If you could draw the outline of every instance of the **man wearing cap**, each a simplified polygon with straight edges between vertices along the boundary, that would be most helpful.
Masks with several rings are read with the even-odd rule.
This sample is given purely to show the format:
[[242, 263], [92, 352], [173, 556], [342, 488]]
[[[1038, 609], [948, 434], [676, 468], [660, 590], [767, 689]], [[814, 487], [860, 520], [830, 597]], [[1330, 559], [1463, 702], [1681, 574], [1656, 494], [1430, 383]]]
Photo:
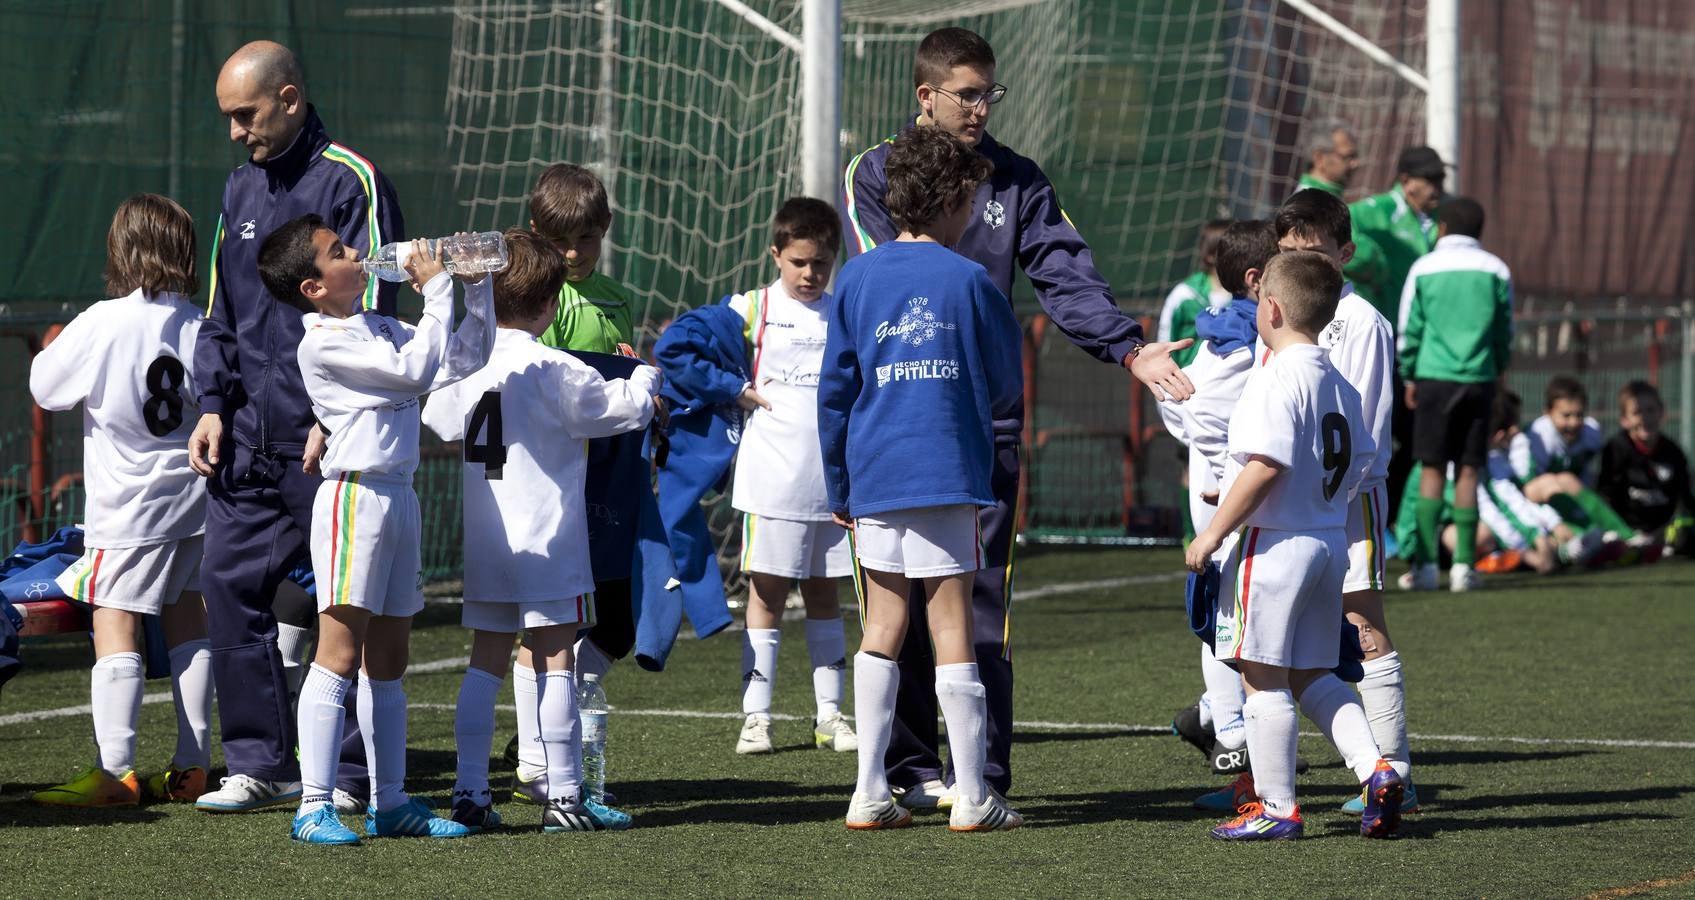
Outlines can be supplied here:
[[[1437, 234], [1434, 213], [1443, 192], [1446, 168], [1438, 153], [1425, 145], [1403, 149], [1397, 161], [1396, 185], [1389, 191], [1350, 204], [1355, 254], [1343, 269], [1356, 290], [1381, 312], [1393, 328], [1399, 321], [1399, 306], [1403, 285], [1414, 262], [1434, 248]], [[1406, 406], [1400, 377], [1396, 374], [1393, 385], [1392, 434], [1396, 445], [1387, 475], [1388, 495], [1398, 503], [1411, 468], [1412, 413]]]

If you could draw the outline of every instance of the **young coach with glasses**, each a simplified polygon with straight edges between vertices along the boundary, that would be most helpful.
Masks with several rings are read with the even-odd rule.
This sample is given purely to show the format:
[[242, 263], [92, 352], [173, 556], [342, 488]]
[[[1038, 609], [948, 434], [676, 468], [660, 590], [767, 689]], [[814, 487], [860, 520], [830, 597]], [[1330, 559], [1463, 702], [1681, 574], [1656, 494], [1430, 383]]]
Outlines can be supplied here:
[[[1146, 343], [1139, 323], [1116, 306], [1108, 285], [1096, 269], [1088, 245], [1063, 213], [1054, 189], [1037, 164], [995, 141], [986, 131], [994, 106], [1004, 99], [1009, 88], [996, 82], [994, 51], [980, 35], [962, 28], [943, 28], [922, 39], [914, 62], [914, 84], [919, 113], [908, 125], [936, 125], [955, 136], [993, 162], [993, 176], [974, 195], [972, 220], [953, 250], [983, 266], [1002, 293], [1010, 298], [1016, 268], [1028, 277], [1044, 310], [1067, 338], [1099, 360], [1124, 367], [1159, 395], [1185, 400], [1193, 389], [1170, 354], [1192, 342]], [[996, 421], [992, 490], [998, 504], [979, 513], [985, 567], [977, 572], [971, 607], [975, 652], [987, 695], [989, 749], [985, 775], [990, 786], [1003, 794], [1009, 789], [1012, 719], [1011, 580], [1023, 412], [1021, 404], [1014, 417]], [[904, 790], [902, 804], [917, 809], [951, 806], [938, 744], [934, 669], [921, 592], [911, 605], [910, 622], [899, 662], [901, 668], [894, 729], [886, 760], [890, 785]], [[899, 232], [884, 206], [885, 166], [894, 136], [852, 158], [845, 175], [844, 221], [849, 258], [894, 238]]]

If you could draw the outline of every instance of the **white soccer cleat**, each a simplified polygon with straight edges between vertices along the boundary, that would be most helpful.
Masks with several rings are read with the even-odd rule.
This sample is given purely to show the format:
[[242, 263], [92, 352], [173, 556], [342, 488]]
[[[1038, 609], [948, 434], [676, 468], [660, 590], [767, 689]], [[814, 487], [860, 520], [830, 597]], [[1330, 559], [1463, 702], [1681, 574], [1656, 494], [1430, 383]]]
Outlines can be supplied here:
[[956, 797], [950, 815], [949, 830], [956, 832], [978, 832], [1016, 829], [1023, 824], [1022, 816], [1008, 806], [1007, 802], [991, 789], [982, 804], [974, 805], [963, 799]]
[[857, 736], [842, 714], [838, 712], [815, 724], [815, 747], [829, 749], [839, 752], [852, 752], [857, 750], [858, 746]]
[[1437, 566], [1433, 563], [1415, 565], [1407, 572], [1398, 577], [1397, 583], [1401, 590], [1416, 591], [1428, 591], [1437, 589], [1439, 582], [1439, 575]]
[[912, 814], [889, 796], [877, 801], [864, 794], [855, 791], [845, 820], [846, 828], [856, 830], [877, 830], [907, 827], [912, 824]]
[[196, 807], [203, 811], [218, 813], [225, 812], [242, 812], [275, 806], [297, 803], [302, 797], [302, 782], [277, 782], [263, 781], [244, 774], [234, 774], [221, 779], [219, 790], [203, 794], [196, 802]]
[[332, 802], [337, 815], [362, 815], [366, 812], [367, 806], [366, 802], [357, 798], [348, 792], [340, 788], [335, 788], [332, 792]]
[[1454, 564], [1449, 571], [1449, 588], [1451, 592], [1459, 593], [1477, 590], [1483, 587], [1483, 577], [1469, 565], [1463, 564]]
[[771, 723], [769, 719], [755, 714], [750, 714], [746, 719], [739, 735], [735, 750], [737, 754], [746, 755], [774, 753], [774, 748], [770, 734]]
[[953, 790], [937, 779], [931, 779], [905, 791], [900, 798], [903, 805], [915, 811], [927, 811], [946, 810], [952, 807], [955, 796]]

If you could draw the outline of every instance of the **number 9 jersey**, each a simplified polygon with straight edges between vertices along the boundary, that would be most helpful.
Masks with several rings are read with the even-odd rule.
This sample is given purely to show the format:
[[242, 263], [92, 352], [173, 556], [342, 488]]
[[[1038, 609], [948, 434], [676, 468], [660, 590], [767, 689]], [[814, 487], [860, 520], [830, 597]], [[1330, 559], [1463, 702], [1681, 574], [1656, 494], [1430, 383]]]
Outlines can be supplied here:
[[36, 403], [44, 409], [64, 412], [83, 402], [85, 514], [85, 544], [104, 549], [129, 548], [185, 538], [204, 533], [205, 482], [189, 468], [187, 443], [199, 416], [193, 370], [194, 347], [203, 320], [199, 309], [179, 295], [166, 292], [149, 296], [138, 290], [128, 296], [100, 301], [78, 315], [32, 362], [29, 387]]
[[1265, 366], [1251, 371], [1229, 426], [1228, 457], [1224, 486], [1226, 494], [1248, 459], [1258, 455], [1277, 463], [1283, 470], [1258, 508], [1246, 519], [1246, 525], [1275, 530], [1309, 533], [1345, 528], [1349, 503], [1371, 470], [1377, 447], [1362, 409], [1361, 396], [1333, 366], [1326, 350], [1312, 344], [1296, 344], [1274, 354]]

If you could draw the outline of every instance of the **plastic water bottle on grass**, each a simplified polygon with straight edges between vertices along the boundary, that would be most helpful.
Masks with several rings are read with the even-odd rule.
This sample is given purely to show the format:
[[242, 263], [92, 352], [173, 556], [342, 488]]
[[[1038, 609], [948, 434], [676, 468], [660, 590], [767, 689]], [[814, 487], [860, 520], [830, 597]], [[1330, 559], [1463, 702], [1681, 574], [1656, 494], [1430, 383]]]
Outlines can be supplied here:
[[[497, 231], [457, 235], [425, 241], [432, 250], [438, 245], [441, 249], [444, 267], [451, 274], [479, 274], [502, 271], [508, 266], [508, 251], [502, 234]], [[410, 279], [404, 268], [413, 250], [413, 241], [397, 241], [378, 247], [361, 265], [369, 275], [391, 282], [404, 282]]]
[[607, 719], [610, 707], [598, 676], [593, 674], [584, 674], [578, 698], [581, 732], [583, 789], [585, 798], [603, 802], [606, 771], [606, 753]]

